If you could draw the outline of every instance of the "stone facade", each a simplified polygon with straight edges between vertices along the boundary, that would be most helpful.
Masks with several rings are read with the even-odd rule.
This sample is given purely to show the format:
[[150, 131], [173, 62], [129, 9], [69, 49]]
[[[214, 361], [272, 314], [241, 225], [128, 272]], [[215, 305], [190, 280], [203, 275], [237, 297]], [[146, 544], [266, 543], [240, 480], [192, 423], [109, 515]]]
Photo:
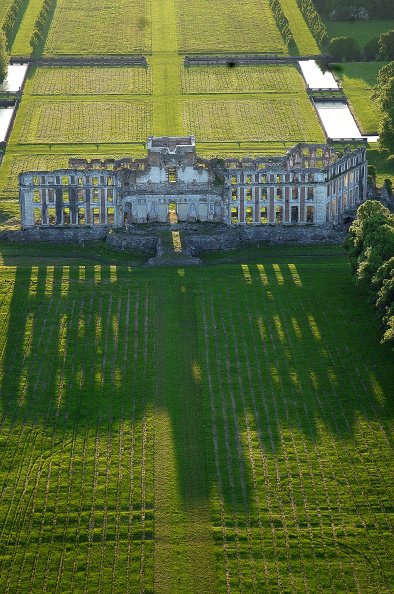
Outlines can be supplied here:
[[220, 222], [230, 225], [264, 225], [336, 223], [343, 212], [365, 200], [367, 189], [367, 167], [365, 147], [345, 151], [340, 155], [330, 145], [298, 144], [281, 157], [269, 157], [234, 159], [205, 159], [197, 156], [194, 136], [186, 137], [150, 137], [147, 144], [148, 154], [145, 159], [95, 160], [71, 159], [68, 169], [47, 172], [24, 172], [20, 176], [21, 227], [46, 226], [63, 226], [82, 227], [91, 226], [128, 227], [134, 223], [200, 221]]

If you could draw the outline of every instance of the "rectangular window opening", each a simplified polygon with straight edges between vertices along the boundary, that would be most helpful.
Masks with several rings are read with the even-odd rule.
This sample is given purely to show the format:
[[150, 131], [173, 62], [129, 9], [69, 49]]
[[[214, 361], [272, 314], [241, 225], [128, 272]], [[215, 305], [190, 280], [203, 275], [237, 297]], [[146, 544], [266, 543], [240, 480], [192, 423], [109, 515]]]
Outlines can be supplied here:
[[49, 225], [55, 225], [56, 223], [56, 212], [55, 208], [51, 207], [53, 208], [48, 208], [48, 219]]
[[37, 225], [41, 225], [42, 223], [42, 218], [41, 209], [37, 208], [34, 208], [34, 224]]
[[100, 223], [99, 208], [93, 208], [93, 225], [99, 225]]
[[177, 169], [174, 167], [172, 167], [167, 169], [167, 179], [169, 183], [176, 183], [177, 181]]
[[115, 221], [115, 210], [113, 207], [109, 207], [108, 209], [107, 207], [107, 221], [108, 225], [114, 225]]
[[291, 222], [293, 223], [297, 223], [299, 219], [298, 210], [298, 206], [292, 206], [291, 209]]

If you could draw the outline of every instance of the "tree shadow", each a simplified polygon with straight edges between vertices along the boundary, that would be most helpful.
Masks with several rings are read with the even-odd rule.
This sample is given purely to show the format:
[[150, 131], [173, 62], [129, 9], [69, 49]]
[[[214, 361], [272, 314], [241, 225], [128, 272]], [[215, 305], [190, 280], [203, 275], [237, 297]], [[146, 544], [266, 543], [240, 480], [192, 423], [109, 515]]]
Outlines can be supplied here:
[[[278, 271], [269, 267], [268, 286], [261, 283], [261, 269], [251, 265], [249, 272], [237, 265], [200, 271], [168, 269], [151, 273], [131, 272], [127, 266], [99, 265], [19, 266], [15, 270], [6, 334], [1, 387], [2, 414], [22, 423], [37, 422], [54, 430], [72, 432], [77, 427], [106, 429], [127, 419], [142, 420], [149, 408], [166, 410], [170, 418], [180, 495], [185, 504], [209, 500], [213, 489], [218, 489], [224, 504], [232, 510], [250, 510], [254, 505], [254, 463], [260, 465], [266, 456], [280, 457], [284, 447], [283, 432], [289, 432], [307, 444], [320, 440], [322, 424], [337, 441], [351, 441], [360, 414], [365, 421], [387, 423], [394, 414], [390, 396], [394, 378], [391, 350], [378, 344], [378, 333], [370, 313], [343, 275], [325, 284], [309, 278], [304, 288], [294, 286], [288, 270], [283, 269], [283, 289]], [[332, 290], [346, 291], [353, 307], [347, 307], [345, 298], [332, 296]], [[364, 330], [373, 336], [367, 343]]]

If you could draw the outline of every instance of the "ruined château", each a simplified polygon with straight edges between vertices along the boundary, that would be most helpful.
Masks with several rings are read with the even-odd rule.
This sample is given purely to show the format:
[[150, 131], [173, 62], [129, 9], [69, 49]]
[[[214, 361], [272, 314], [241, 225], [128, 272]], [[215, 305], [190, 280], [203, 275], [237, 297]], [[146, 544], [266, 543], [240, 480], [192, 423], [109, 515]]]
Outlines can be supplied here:
[[21, 225], [25, 228], [36, 226], [97, 226], [128, 227], [134, 223], [191, 221], [209, 221], [225, 223], [229, 225], [300, 224], [319, 224], [337, 221], [342, 212], [366, 200], [367, 180], [366, 148], [346, 149], [340, 154], [330, 145], [299, 143], [280, 157], [205, 159], [198, 156], [194, 137], [150, 137], [147, 143], [148, 155], [143, 159], [98, 160], [70, 159], [69, 168], [53, 171], [24, 172], [20, 176]]

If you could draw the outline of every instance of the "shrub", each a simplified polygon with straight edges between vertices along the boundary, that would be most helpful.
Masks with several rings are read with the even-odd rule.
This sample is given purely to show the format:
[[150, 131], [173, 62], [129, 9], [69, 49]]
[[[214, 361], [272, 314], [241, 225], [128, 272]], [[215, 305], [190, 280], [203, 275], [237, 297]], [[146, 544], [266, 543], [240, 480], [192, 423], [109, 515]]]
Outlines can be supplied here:
[[24, 0], [14, 0], [10, 5], [4, 17], [3, 24], [3, 30], [7, 38], [7, 41], [10, 42], [11, 35], [17, 24], [24, 5]]
[[383, 60], [394, 60], [394, 30], [391, 30], [386, 33], [383, 33], [380, 37], [378, 42], [379, 46], [379, 57]]
[[295, 48], [295, 43], [294, 39], [293, 34], [290, 27], [289, 22], [283, 11], [280, 0], [269, 0], [270, 5], [278, 28], [281, 33], [284, 40], [285, 40], [286, 44], [289, 49]]
[[360, 52], [357, 44], [355, 40], [351, 37], [336, 37], [330, 40], [328, 50], [332, 58], [338, 61], [347, 61], [356, 60], [359, 58]]
[[9, 55], [7, 49], [7, 40], [4, 32], [0, 30], [0, 82], [2, 82], [6, 76], [9, 62]]
[[320, 47], [325, 48], [327, 45], [329, 40], [327, 30], [325, 25], [323, 21], [317, 11], [312, 0], [297, 0], [297, 3], [303, 15], [306, 22]]
[[372, 61], [377, 59], [379, 55], [380, 48], [379, 47], [379, 37], [375, 36], [377, 37], [375, 37], [368, 41], [364, 47], [364, 51], [363, 52], [366, 59]]
[[51, 13], [55, 5], [56, 0], [44, 0], [44, 2], [36, 20], [33, 34], [31, 39], [30, 44], [33, 50], [36, 50], [44, 40], [44, 32]]

